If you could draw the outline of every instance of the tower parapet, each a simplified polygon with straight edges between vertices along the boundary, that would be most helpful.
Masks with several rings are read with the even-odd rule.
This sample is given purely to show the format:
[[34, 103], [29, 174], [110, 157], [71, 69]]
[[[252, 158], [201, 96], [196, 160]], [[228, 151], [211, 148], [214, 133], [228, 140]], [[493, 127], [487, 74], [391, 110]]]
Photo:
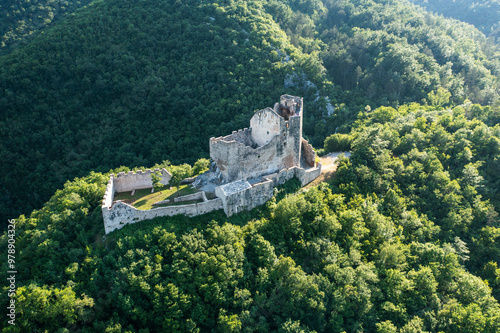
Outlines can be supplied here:
[[267, 108], [256, 111], [250, 122], [250, 128], [231, 133], [231, 135], [210, 139], [210, 156], [217, 166], [225, 182], [230, 182], [240, 179], [244, 180], [276, 172], [282, 169], [300, 165], [302, 144], [302, 124], [303, 102], [302, 98], [287, 95], [283, 95], [273, 108]]

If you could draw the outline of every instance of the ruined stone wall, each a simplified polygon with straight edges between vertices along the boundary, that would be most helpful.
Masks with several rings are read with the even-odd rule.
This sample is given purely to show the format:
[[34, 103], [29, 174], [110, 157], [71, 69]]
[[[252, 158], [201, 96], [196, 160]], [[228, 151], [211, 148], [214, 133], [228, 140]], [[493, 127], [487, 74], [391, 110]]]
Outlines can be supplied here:
[[314, 167], [315, 163], [316, 154], [311, 144], [310, 144], [304, 139], [302, 139], [302, 155], [303, 155], [306, 162], [309, 167]]
[[289, 168], [296, 165], [300, 165], [300, 161], [302, 141], [302, 124], [301, 109], [295, 110], [295, 114], [287, 120], [279, 115], [279, 105], [276, 103], [274, 110], [269, 108], [256, 112], [250, 121], [252, 132], [252, 140], [261, 145], [265, 145], [270, 143], [275, 136], [279, 137], [277, 144], [282, 146], [277, 148], [282, 150], [283, 154], [278, 157], [282, 159], [279, 164], [284, 168]]
[[303, 99], [299, 97], [294, 96], [285, 94], [285, 95], [280, 96], [280, 104], [296, 112], [301, 112], [303, 108]]
[[228, 181], [238, 175], [230, 175], [229, 171], [233, 166], [231, 162], [234, 157], [238, 155], [238, 147], [244, 145], [235, 141], [226, 141], [221, 138], [216, 139], [210, 138], [210, 157], [212, 161], [214, 161], [218, 168], [224, 181]]
[[111, 207], [113, 202], [115, 190], [114, 192], [114, 176], [112, 173], [108, 182], [103, 199], [102, 204], [103, 207]]
[[[251, 128], [238, 131], [226, 137], [210, 138], [210, 156], [217, 166], [225, 182], [230, 182], [240, 179], [250, 179], [295, 166], [300, 166], [302, 143], [302, 115], [303, 107], [301, 98], [288, 95], [283, 95], [273, 109], [267, 108], [256, 112], [250, 121]], [[246, 140], [250, 139], [251, 144]]]
[[195, 193], [182, 196], [181, 196], [174, 198], [174, 202], [178, 202], [196, 200], [200, 200], [207, 201], [207, 199], [205, 193], [206, 192], [200, 191]]
[[102, 208], [105, 230], [106, 234], [116, 230], [120, 229], [126, 225], [136, 223], [143, 220], [147, 220], [163, 216], [172, 216], [181, 214], [188, 216], [196, 216], [211, 212], [216, 210], [223, 209], [222, 201], [220, 198], [218, 198], [200, 203], [185, 205], [179, 205], [155, 208], [148, 210], [139, 210], [130, 205], [120, 201], [114, 204], [111, 208], [103, 207]]
[[250, 210], [267, 202], [273, 196], [275, 187], [284, 183], [294, 177], [297, 177], [303, 186], [306, 185], [318, 177], [321, 172], [321, 165], [319, 162], [317, 167], [306, 170], [295, 166], [288, 169], [281, 169], [279, 172], [265, 176], [262, 182], [251, 185], [246, 181], [240, 180], [215, 188], [216, 196], [222, 199], [224, 211], [228, 216], [245, 211]]
[[[286, 169], [282, 169], [275, 173], [265, 176], [262, 181], [251, 186], [247, 181], [241, 180], [220, 186], [215, 189], [217, 198], [212, 200], [207, 200], [204, 192], [200, 192], [181, 197], [182, 200], [204, 199], [201, 203], [171, 206], [154, 208], [146, 211], [137, 209], [132, 206], [120, 201], [111, 206], [107, 206], [104, 204], [110, 200], [105, 196], [103, 203], [102, 210], [106, 234], [110, 232], [121, 228], [126, 225], [161, 216], [171, 216], [181, 214], [188, 216], [196, 216], [211, 212], [216, 210], [223, 209], [228, 216], [248, 210], [250, 210], [267, 202], [273, 196], [275, 187], [284, 183], [294, 177], [298, 178], [303, 186], [307, 184], [319, 176], [321, 169], [321, 165], [319, 162], [317, 167], [305, 170], [296, 166]], [[112, 175], [108, 187], [112, 188]]]
[[273, 137], [281, 133], [282, 124], [281, 123], [284, 119], [280, 116], [273, 110], [267, 107], [266, 109], [256, 112], [250, 121], [250, 126], [252, 130], [251, 136], [253, 141], [260, 146], [267, 144]]
[[299, 97], [288, 95], [281, 95], [280, 98], [280, 104], [288, 108], [296, 114], [290, 118], [289, 123], [290, 130], [288, 134], [293, 140], [294, 165], [300, 165], [302, 144], [303, 117], [303, 99]]
[[254, 143], [251, 138], [251, 134], [252, 130], [251, 128], [245, 128], [237, 131], [233, 131], [231, 135], [225, 137], [224, 139], [227, 141], [233, 140], [248, 146], [252, 146], [255, 144]]
[[159, 182], [167, 186], [172, 176], [167, 170], [163, 168], [164, 169], [156, 169], [154, 170], [148, 169], [144, 171], [140, 170], [136, 172], [131, 171], [127, 172], [129, 173], [121, 172], [114, 178], [114, 192], [125, 192], [140, 189], [148, 188], [152, 188], [153, 186], [151, 178], [151, 174], [155, 172], [160, 172], [162, 180]]
[[224, 211], [228, 216], [252, 209], [263, 204], [272, 198], [274, 191], [273, 180], [266, 180], [252, 186], [247, 186], [240, 190], [228, 193], [224, 190], [233, 185], [232, 183], [216, 188], [216, 195], [222, 199]]
[[251, 138], [252, 129], [250, 128], [245, 128], [237, 131], [233, 131], [232, 134], [215, 138], [210, 138], [210, 143], [219, 141], [234, 142], [232, 141], [237, 142], [246, 145], [251, 146], [255, 145]]
[[302, 186], [304, 186], [308, 184], [318, 177], [321, 173], [321, 167], [322, 167], [321, 163], [318, 163], [316, 167], [307, 169], [298, 168], [296, 173], [296, 177], [301, 181]]
[[276, 173], [265, 176], [265, 177], [262, 178], [266, 180], [270, 180], [273, 182], [273, 186], [275, 187], [283, 184], [294, 177], [296, 177], [297, 171], [300, 168], [296, 167], [293, 167], [288, 169], [283, 169]]
[[210, 157], [216, 164], [226, 182], [231, 182], [238, 179], [247, 179], [257, 177], [263, 174], [275, 172], [283, 167], [282, 158], [284, 152], [280, 136], [275, 136], [269, 143], [264, 146], [255, 149], [251, 147], [235, 142], [219, 141], [210, 146]]
[[286, 145], [287, 152], [287, 156], [292, 156], [293, 160], [291, 163], [286, 163], [283, 165], [287, 168], [294, 166], [300, 166], [301, 155], [302, 139], [302, 118], [299, 114], [295, 116], [291, 117], [289, 121], [284, 125], [288, 125], [286, 129], [287, 147]]
[[[300, 130], [301, 122], [301, 117], [297, 116], [291, 117], [289, 121], [285, 121], [282, 117], [276, 115], [272, 109], [267, 109], [259, 113], [256, 113], [252, 119], [251, 123], [255, 128], [251, 127], [252, 138], [255, 133], [260, 133], [262, 128], [266, 129], [266, 134], [268, 126], [276, 126], [276, 121], [280, 127], [279, 133], [273, 136], [262, 146], [255, 148], [249, 146], [235, 141], [228, 141], [223, 138], [215, 138], [210, 140], [210, 157], [216, 164], [226, 182], [230, 182], [240, 179], [251, 179], [266, 174], [276, 172], [282, 169], [300, 165], [300, 152], [302, 144], [302, 138]], [[272, 119], [273, 124], [269, 125], [267, 119]]]
[[264, 179], [272, 180], [275, 187], [283, 184], [287, 181], [294, 177], [295, 177], [301, 182], [302, 186], [304, 186], [310, 183], [320, 175], [322, 166], [319, 162], [316, 167], [305, 169], [298, 167], [294, 167], [287, 169], [280, 170], [279, 173], [269, 175], [264, 177]]

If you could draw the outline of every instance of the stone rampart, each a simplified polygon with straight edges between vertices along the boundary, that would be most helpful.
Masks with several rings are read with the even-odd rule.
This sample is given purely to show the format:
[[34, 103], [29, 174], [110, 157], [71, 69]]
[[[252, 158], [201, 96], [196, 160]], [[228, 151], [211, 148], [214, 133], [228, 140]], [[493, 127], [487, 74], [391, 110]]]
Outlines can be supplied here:
[[283, 169], [276, 173], [264, 176], [263, 179], [270, 180], [273, 182], [273, 186], [275, 187], [283, 184], [294, 177], [296, 177], [297, 171], [300, 168], [296, 167], [291, 167], [293, 168]]
[[[205, 214], [216, 210], [223, 209], [227, 216], [250, 210], [267, 202], [274, 194], [274, 188], [279, 185], [283, 184], [295, 176], [300, 180], [302, 185], [306, 185], [313, 180], [318, 177], [321, 171], [321, 164], [314, 168], [311, 168], [306, 170], [298, 167], [294, 167], [287, 169], [283, 169], [276, 173], [267, 175], [263, 177], [261, 182], [250, 185], [249, 181], [240, 180], [217, 187], [215, 191], [217, 198], [212, 200], [207, 200], [206, 195], [203, 191], [173, 199], [178, 202], [200, 199], [204, 202], [192, 204], [167, 206], [155, 208], [148, 210], [140, 210], [126, 203], [119, 201], [112, 206], [110, 205], [106, 206], [104, 201], [108, 202], [110, 199], [105, 196], [102, 208], [103, 215], [106, 234], [121, 228], [126, 225], [162, 216], [172, 216], [180, 214], [185, 215], [190, 217]], [[112, 187], [113, 177], [110, 177], [110, 182], [107, 187]]]
[[103, 199], [102, 204], [103, 207], [111, 207], [113, 202], [114, 196], [114, 176], [112, 173], [108, 182]]
[[203, 200], [204, 202], [208, 200], [207, 199], [205, 193], [206, 192], [200, 191], [195, 193], [182, 196], [181, 196], [174, 198], [174, 202], [179, 202], [195, 200]]
[[208, 200], [200, 203], [184, 205], [177, 205], [155, 208], [148, 210], [139, 210], [132, 206], [121, 201], [119, 201], [110, 208], [106, 207], [102, 207], [105, 230], [106, 234], [119, 229], [128, 224], [132, 224], [140, 221], [152, 219], [156, 217], [167, 216], [172, 216], [181, 214], [188, 216], [196, 216], [211, 212], [216, 210], [223, 209], [222, 199], [217, 198], [212, 200]]
[[315, 163], [316, 154], [311, 144], [306, 140], [302, 138], [302, 155], [304, 158], [306, 162], [309, 167], [314, 167]]
[[220, 141], [231, 142], [237, 142], [245, 145], [252, 146], [253, 144], [251, 137], [252, 129], [250, 128], [245, 128], [237, 131], [233, 131], [232, 134], [215, 138], [210, 138], [210, 144]]
[[277, 173], [270, 174], [263, 177], [261, 182], [251, 185], [248, 181], [240, 180], [217, 187], [215, 190], [217, 197], [222, 199], [224, 210], [227, 216], [229, 216], [246, 210], [250, 210], [267, 202], [274, 194], [274, 187], [281, 185], [292, 178], [297, 176], [303, 187], [318, 177], [321, 172], [321, 165], [319, 162], [317, 167], [306, 169], [295, 167], [281, 170]]
[[140, 170], [136, 172], [130, 171], [126, 173], [122, 172], [118, 173], [114, 179], [114, 192], [126, 192], [134, 190], [148, 188], [152, 188], [153, 186], [151, 178], [151, 174], [156, 172], [160, 172], [162, 180], [159, 182], [167, 186], [172, 176], [167, 170], [163, 168], [164, 169], [153, 169], [155, 170], [148, 169], [144, 171]]
[[296, 176], [301, 182], [302, 186], [304, 186], [308, 184], [318, 177], [321, 173], [321, 167], [322, 167], [321, 163], [318, 163], [316, 167], [307, 169], [298, 168], [296, 172]]

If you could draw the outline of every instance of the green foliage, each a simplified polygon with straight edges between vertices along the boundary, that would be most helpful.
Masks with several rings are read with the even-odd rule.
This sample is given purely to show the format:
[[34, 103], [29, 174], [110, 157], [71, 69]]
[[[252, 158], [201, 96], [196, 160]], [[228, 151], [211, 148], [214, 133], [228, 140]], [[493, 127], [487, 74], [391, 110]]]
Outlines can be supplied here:
[[324, 152], [327, 153], [331, 152], [348, 151], [351, 149], [352, 137], [347, 134], [343, 134], [337, 133], [339, 134], [335, 134], [331, 135], [325, 139], [324, 148]]
[[34, 35], [36, 35], [46, 27], [51, 25], [55, 21], [89, 3], [93, 0], [40, 0], [36, 1], [26, 0], [3, 0], [0, 9], [0, 54], [5, 53], [28, 42]]
[[[236, 332], [254, 328], [264, 332], [335, 332], [363, 330], [374, 332], [416, 332], [459, 331], [462, 326], [471, 331], [494, 332], [499, 329], [500, 306], [492, 294], [496, 296], [498, 283], [497, 244], [495, 231], [484, 229], [488, 219], [477, 220], [475, 211], [488, 204], [472, 192], [468, 194], [475, 206], [469, 232], [465, 233], [459, 228], [446, 229], [439, 216], [431, 217], [442, 229], [429, 220], [432, 211], [399, 185], [401, 175], [407, 173], [407, 156], [399, 164], [387, 151], [388, 143], [381, 144], [377, 137], [385, 134], [381, 127], [357, 135], [351, 159], [342, 159], [333, 189], [324, 183], [301, 193], [289, 194], [301, 186], [297, 179], [278, 189], [270, 203], [251, 212], [227, 218], [221, 211], [193, 218], [181, 216], [159, 218], [128, 226], [103, 237], [100, 202], [108, 176], [94, 173], [85, 178], [69, 182], [40, 211], [36, 211], [28, 218], [21, 216], [16, 223], [17, 244], [21, 250], [16, 259], [19, 281], [17, 299], [21, 325], [12, 331], [40, 329], [96, 332], [109, 331], [210, 331]], [[358, 176], [359, 163], [365, 163], [375, 182], [389, 182], [389, 190], [378, 193], [384, 186], [373, 186], [371, 193], [363, 193], [364, 186], [348, 186], [344, 182]], [[414, 150], [407, 155], [422, 163], [422, 171], [444, 172], [437, 161]], [[189, 165], [174, 166], [164, 162], [171, 172], [194, 172]], [[490, 284], [468, 272], [476, 266]], [[477, 235], [477, 228], [482, 228], [483, 238], [471, 238], [467, 235]], [[6, 246], [7, 238], [4, 234], [0, 243]], [[6, 306], [6, 298], [1, 298], [0, 306]], [[362, 142], [369, 146], [368, 150], [360, 148]], [[442, 175], [440, 181], [453, 182]], [[436, 148], [433, 156], [442, 156]], [[7, 271], [4, 262], [1, 272]], [[439, 205], [449, 204], [444, 199]]]
[[71, 286], [60, 289], [56, 288], [40, 287], [32, 284], [21, 287], [16, 291], [16, 299], [19, 305], [16, 309], [16, 314], [24, 319], [15, 322], [21, 331], [36, 331], [40, 326], [46, 330], [55, 332], [61, 328], [65, 327], [73, 330], [82, 325], [90, 325], [93, 315], [91, 310], [94, 304], [93, 299], [83, 294], [81, 298], [77, 297]]
[[429, 103], [433, 106], [443, 106], [449, 103], [449, 100], [451, 96], [451, 94], [447, 89], [440, 87], [436, 91], [432, 91], [427, 95]]
[[154, 188], [159, 188], [163, 187], [163, 184], [160, 183], [162, 179], [161, 177], [161, 173], [157, 171], [158, 172], [151, 173], [151, 177], [152, 183]]
[[432, 1], [418, 0], [411, 0], [413, 3], [424, 7], [430, 11], [439, 13], [445, 16], [450, 17], [472, 24], [488, 36], [488, 35], [500, 41], [500, 3], [495, 0], [478, 1], [468, 0], [436, 0]]
[[202, 158], [200, 159], [198, 159], [194, 164], [192, 170], [192, 175], [195, 176], [196, 176], [208, 170], [210, 165], [210, 161], [208, 159]]
[[[109, 175], [94, 172], [63, 185], [42, 208], [16, 219], [17, 323], [10, 331], [155, 332], [218, 331], [305, 332], [500, 332], [500, 269], [500, 200], [500, 140], [498, 92], [498, 50], [474, 28], [433, 15], [399, 0], [381, 1], [150, 1], [98, 1], [59, 22], [29, 43], [0, 58], [0, 107], [6, 116], [2, 125], [2, 214], [13, 214], [9, 207], [23, 200], [36, 207], [66, 179], [93, 169], [107, 170], [116, 165], [151, 165], [158, 161], [172, 173], [174, 185], [207, 169], [209, 161], [202, 158], [192, 166], [184, 164], [206, 155], [206, 138], [247, 126], [252, 110], [271, 105], [282, 92], [298, 94], [306, 99], [304, 134], [317, 143], [325, 137], [324, 151], [351, 149], [351, 158], [341, 158], [334, 181], [296, 193], [301, 183], [295, 179], [276, 189], [275, 196], [263, 206], [228, 218], [220, 211], [192, 218], [183, 216], [165, 217], [130, 225], [105, 236], [100, 205]], [[6, 281], [6, 261], [0, 266], [0, 278]], [[7, 248], [8, 236], [0, 236], [0, 247]], [[9, 300], [4, 291], [0, 306], [5, 309]], [[337, 99], [349, 100], [349, 104], [336, 104]], [[32, 184], [32, 193], [23, 189]], [[129, 170], [123, 166], [112, 172]]]

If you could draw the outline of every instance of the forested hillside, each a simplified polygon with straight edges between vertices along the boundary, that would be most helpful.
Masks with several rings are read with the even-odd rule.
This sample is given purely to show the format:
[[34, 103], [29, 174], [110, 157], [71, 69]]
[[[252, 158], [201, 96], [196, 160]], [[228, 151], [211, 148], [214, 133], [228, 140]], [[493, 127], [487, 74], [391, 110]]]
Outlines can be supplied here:
[[[430, 14], [421, 9], [401, 0], [380, 1], [338, 0], [340, 1], [323, 1], [309, 1], [307, 4], [292, 6], [296, 11], [280, 17], [280, 13], [287, 13], [278, 4], [275, 10], [277, 20], [291, 37], [291, 41], [308, 51], [318, 50], [327, 73], [327, 77], [344, 89], [359, 93], [346, 99], [352, 99], [358, 96], [378, 105], [394, 104], [415, 101], [419, 102], [431, 91], [440, 86], [447, 88], [452, 94], [455, 102], [460, 102], [467, 98], [478, 103], [491, 104], [497, 101], [499, 96], [500, 54], [498, 46], [488, 43], [483, 35], [471, 26]], [[312, 14], [310, 8], [317, 8]]]
[[366, 106], [394, 106], [411, 101], [424, 102], [428, 93], [442, 86], [450, 91], [454, 104], [468, 100], [485, 105], [498, 103], [500, 63], [498, 47], [488, 43], [482, 34], [471, 26], [432, 15], [402, 0], [380, 1], [341, 0], [335, 1], [262, 1], [157, 1], [107, 0], [96, 2], [59, 21], [38, 35], [27, 45], [0, 57], [0, 108], [4, 116], [0, 124], [1, 189], [0, 214], [3, 220], [40, 206], [68, 179], [87, 174], [90, 170], [105, 171], [118, 166], [150, 165], [167, 159], [175, 163], [190, 162], [207, 155], [209, 137], [228, 133], [236, 129], [246, 127], [253, 110], [271, 105], [284, 92], [303, 96], [306, 104], [304, 135], [316, 146], [321, 146], [324, 138], [335, 131], [348, 132], [359, 111]]
[[428, 10], [433, 12], [442, 14], [446, 17], [451, 17], [461, 21], [469, 23], [474, 25], [486, 35], [494, 38], [500, 43], [500, 0], [484, 0], [480, 1], [468, 0], [434, 0], [430, 1], [426, 0], [410, 0], [411, 2], [424, 7]]
[[[26, 212], [38, 206], [69, 178], [86, 174], [91, 170], [105, 170], [122, 165], [145, 165], [169, 159], [176, 162], [193, 161], [207, 154], [210, 136], [226, 134], [238, 128], [248, 127], [248, 121], [255, 109], [271, 105], [284, 92], [283, 81], [286, 74], [293, 71], [294, 64], [308, 59], [287, 42], [286, 36], [270, 18], [251, 11], [243, 4], [226, 9], [215, 4], [194, 2], [184, 4], [172, 1], [110, 1], [100, 2], [83, 10], [37, 38], [26, 47], [19, 49], [0, 59], [0, 108], [4, 116], [0, 129], [3, 138], [0, 151], [2, 162], [2, 216], [11, 216], [15, 212]], [[295, 62], [283, 63], [286, 54], [294, 55]], [[309, 110], [309, 117], [313, 117], [313, 111]]]
[[[500, 222], [498, 215], [500, 127], [486, 125], [497, 113], [473, 105], [450, 108], [412, 104], [396, 108], [382, 107], [364, 112], [345, 138], [352, 151], [351, 159], [342, 159], [334, 182], [293, 194], [301, 185], [291, 180], [264, 206], [228, 219], [222, 211], [193, 218], [179, 216], [155, 219], [128, 226], [104, 237], [100, 201], [108, 178], [107, 174], [93, 173], [68, 183], [40, 210], [17, 220], [17, 325], [8, 327], [8, 332], [56, 331], [61, 332], [213, 332], [463, 332], [492, 333], [500, 331], [500, 268]], [[343, 143], [342, 135], [338, 134], [325, 140], [326, 148]], [[475, 117], [478, 110], [487, 115], [484, 122]], [[0, 277], [5, 280], [7, 267], [4, 261]], [[3, 235], [0, 246], [7, 248], [7, 237]], [[7, 307], [4, 291], [0, 306]]]
[[[0, 223], [16, 218], [15, 254], [16, 284], [16, 327], [1, 321], [4, 332], [378, 332], [466, 332], [500, 332], [500, 81], [500, 53], [497, 46], [471, 25], [434, 15], [404, 0], [252, 0], [248, 1], [172, 0], [97, 0], [56, 21], [0, 56]], [[254, 110], [272, 105], [283, 92], [304, 97], [304, 135], [322, 153], [351, 150], [351, 158], [342, 158], [334, 178], [303, 191], [295, 179], [285, 184], [265, 206], [227, 218], [222, 211], [192, 218], [177, 216], [144, 221], [105, 235], [100, 205], [110, 173], [146, 167], [164, 167], [194, 176], [199, 170], [186, 165], [208, 155], [208, 139], [246, 126]], [[25, 20], [42, 7], [65, 5], [68, 13], [85, 2], [25, 1], [0, 7], [3, 16]], [[1, 260], [0, 279], [7, 281], [8, 260]], [[4, 285], [0, 306], [5, 309], [9, 300]], [[7, 249], [9, 237], [2, 233], [0, 247]], [[6, 32], [18, 23], [0, 21]]]
[[0, 54], [6, 53], [12, 49], [27, 43], [33, 35], [37, 34], [46, 27], [66, 14], [74, 12], [77, 9], [91, 2], [93, 0], [3, 0], [0, 4]]

